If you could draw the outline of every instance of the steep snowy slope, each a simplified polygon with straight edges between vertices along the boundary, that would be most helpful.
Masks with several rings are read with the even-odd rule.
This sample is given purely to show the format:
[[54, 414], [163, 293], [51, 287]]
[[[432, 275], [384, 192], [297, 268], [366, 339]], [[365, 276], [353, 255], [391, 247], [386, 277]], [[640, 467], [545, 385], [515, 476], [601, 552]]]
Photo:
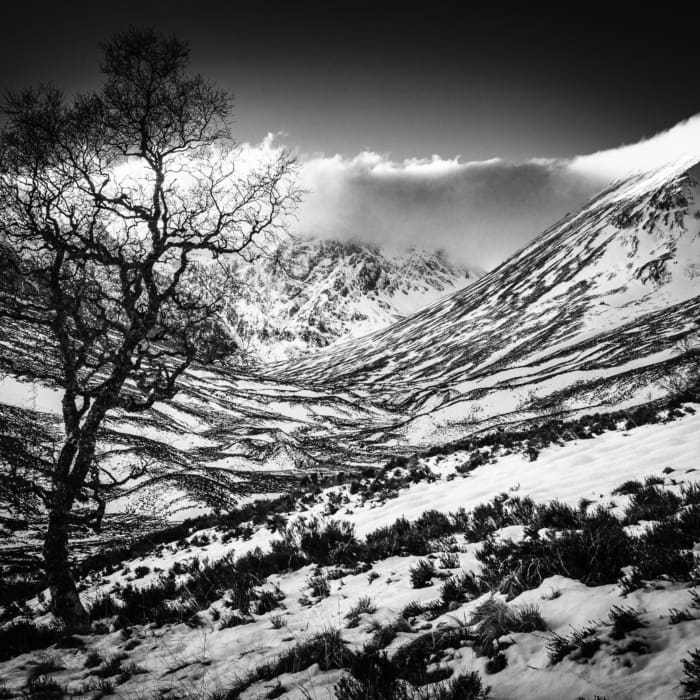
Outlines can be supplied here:
[[248, 263], [236, 259], [214, 275], [213, 283], [229, 289], [225, 322], [249, 359], [278, 360], [298, 355], [376, 331], [465, 286], [478, 278], [479, 273], [450, 264], [441, 253], [424, 250], [393, 251], [357, 243], [299, 239], [282, 243], [272, 254]]
[[288, 365], [271, 365], [268, 375], [321, 388], [350, 386], [366, 393], [376, 405], [412, 417], [423, 414], [404, 431], [411, 440], [422, 442], [439, 426], [446, 429], [454, 423], [456, 435], [464, 431], [465, 418], [500, 416], [548, 399], [554, 405], [571, 398], [574, 386], [581, 406], [621, 400], [654, 384], [662, 363], [674, 355], [673, 345], [679, 337], [691, 332], [700, 314], [700, 167], [687, 162], [633, 177], [608, 189], [577, 212], [566, 217], [502, 265], [472, 285], [385, 330]]

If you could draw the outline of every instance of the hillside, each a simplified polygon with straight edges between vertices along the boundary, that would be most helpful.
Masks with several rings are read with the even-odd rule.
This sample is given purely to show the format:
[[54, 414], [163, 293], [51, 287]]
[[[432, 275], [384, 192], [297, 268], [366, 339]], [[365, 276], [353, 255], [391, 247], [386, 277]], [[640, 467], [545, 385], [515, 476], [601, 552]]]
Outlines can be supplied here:
[[478, 423], [527, 409], [574, 410], [584, 407], [614, 405], [650, 392], [659, 395], [655, 385], [670, 369], [663, 364], [675, 355], [674, 343], [694, 330], [700, 314], [700, 169], [691, 160], [619, 182], [549, 229], [533, 242], [476, 283], [379, 332], [294, 363], [270, 365], [267, 375], [324, 389], [346, 387], [365, 394], [373, 404], [410, 418], [402, 432], [404, 439], [420, 444], [465, 433], [467, 416]]
[[516, 441], [480, 448], [481, 464], [474, 461], [475, 450], [466, 447], [391, 465], [346, 483], [309, 489], [292, 498], [264, 501], [226, 514], [92, 548], [95, 555], [81, 570], [80, 594], [92, 611], [93, 633], [79, 638], [62, 638], [46, 611], [46, 594], [29, 594], [23, 615], [8, 623], [18, 609], [0, 612], [0, 673], [4, 697], [148, 697], [258, 700], [264, 698], [360, 700], [375, 693], [384, 700], [630, 699], [661, 700], [678, 697], [700, 679], [689, 662], [700, 622], [697, 580], [690, 548], [699, 540], [700, 490], [697, 483], [698, 404], [647, 414], [652, 423], [635, 427], [629, 419], [610, 424], [595, 418], [577, 425], [561, 425], [534, 462]]

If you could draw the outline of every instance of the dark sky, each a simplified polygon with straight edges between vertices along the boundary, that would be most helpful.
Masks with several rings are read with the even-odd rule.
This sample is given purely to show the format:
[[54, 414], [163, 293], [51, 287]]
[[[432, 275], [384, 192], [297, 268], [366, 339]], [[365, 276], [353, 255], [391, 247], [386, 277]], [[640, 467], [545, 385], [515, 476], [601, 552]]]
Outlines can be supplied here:
[[617, 17], [610, 3], [602, 7], [566, 2], [566, 11], [522, 10], [513, 13], [500, 3], [484, 3], [494, 10], [476, 9], [472, 3], [425, 2], [419, 7], [408, 3], [322, 2], [176, 2], [18, 2], [11, 13], [5, 11], [0, 32], [0, 85], [5, 89], [49, 80], [70, 90], [92, 87], [97, 82], [98, 43], [128, 25], [152, 25], [191, 41], [193, 66], [236, 93], [236, 135], [239, 140], [259, 141], [267, 132], [285, 131], [284, 142], [305, 151], [349, 156], [367, 148], [398, 159], [436, 154], [473, 160], [499, 156], [515, 162], [530, 157], [564, 157], [632, 142], [666, 128], [700, 110], [697, 80], [700, 55], [697, 24], [667, 3], [645, 14], [641, 5]]

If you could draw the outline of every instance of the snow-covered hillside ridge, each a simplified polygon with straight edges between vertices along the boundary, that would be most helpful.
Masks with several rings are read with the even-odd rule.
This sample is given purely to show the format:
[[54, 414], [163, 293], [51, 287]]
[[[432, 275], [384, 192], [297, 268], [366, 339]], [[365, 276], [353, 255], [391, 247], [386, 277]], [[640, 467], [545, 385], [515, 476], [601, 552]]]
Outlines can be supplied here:
[[213, 272], [209, 282], [228, 288], [224, 320], [230, 332], [245, 352], [244, 357], [255, 360], [278, 360], [307, 353], [350, 338], [355, 338], [379, 330], [478, 279], [479, 272], [451, 264], [440, 251], [412, 249], [404, 251], [385, 249], [366, 244], [342, 241], [291, 239], [282, 242], [273, 250], [249, 262], [237, 259], [230, 261], [219, 275]]
[[[432, 423], [444, 426], [476, 409], [490, 415], [510, 413], [523, 404], [526, 395], [551, 396], [576, 384], [583, 404], [598, 405], [644, 386], [646, 391], [658, 377], [660, 364], [670, 359], [677, 339], [692, 331], [700, 312], [700, 167], [681, 162], [652, 172], [636, 175], [607, 189], [577, 212], [567, 216], [478, 282], [379, 332], [294, 363], [270, 367], [269, 375], [321, 387], [366, 389], [374, 404], [414, 415], [432, 413]], [[412, 425], [409, 431], [415, 435], [432, 431], [432, 426]]]

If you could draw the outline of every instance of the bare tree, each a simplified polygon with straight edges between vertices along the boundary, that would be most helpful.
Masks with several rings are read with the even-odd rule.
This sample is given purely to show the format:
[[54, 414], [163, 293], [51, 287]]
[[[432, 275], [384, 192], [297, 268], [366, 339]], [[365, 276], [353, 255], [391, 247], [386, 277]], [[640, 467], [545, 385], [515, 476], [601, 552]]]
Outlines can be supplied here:
[[79, 599], [68, 561], [69, 526], [77, 521], [97, 528], [104, 512], [104, 490], [141, 475], [141, 464], [119, 477], [107, 473], [95, 457], [98, 431], [110, 410], [143, 411], [177, 393], [178, 379], [194, 360], [208, 361], [222, 338], [216, 322], [221, 299], [196, 284], [193, 269], [221, 256], [250, 254], [264, 237], [280, 235], [300, 196], [293, 182], [294, 162], [286, 153], [265, 165], [240, 164], [228, 132], [231, 97], [200, 76], [187, 74], [188, 46], [180, 40], [145, 31], [128, 30], [103, 45], [103, 86], [99, 91], [68, 100], [55, 88], [45, 87], [8, 95], [4, 109], [6, 122], [0, 140], [0, 317], [17, 329], [51, 340], [43, 356], [43, 376], [63, 388], [62, 413], [65, 435], [50, 459], [39, 460], [46, 476], [32, 485], [49, 515], [43, 555], [55, 613], [72, 630], [86, 630], [89, 618]]

